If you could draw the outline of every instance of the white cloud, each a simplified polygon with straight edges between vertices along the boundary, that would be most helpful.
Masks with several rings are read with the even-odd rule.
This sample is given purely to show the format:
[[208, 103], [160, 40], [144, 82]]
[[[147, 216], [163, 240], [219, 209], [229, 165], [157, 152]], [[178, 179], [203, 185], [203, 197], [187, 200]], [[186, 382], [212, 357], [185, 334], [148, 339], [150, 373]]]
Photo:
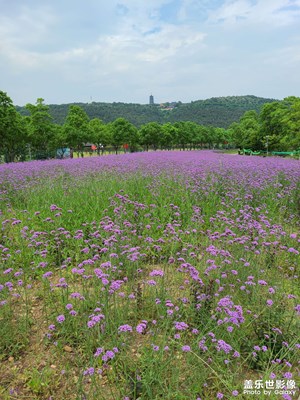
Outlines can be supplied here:
[[[154, 0], [147, 2], [136, 0], [112, 0], [108, 2], [74, 0], [71, 8], [60, 0], [45, 0], [42, 4], [36, 0], [29, 0], [25, 8], [22, 1], [14, 0], [12, 9], [4, 8], [0, 18], [0, 68], [6, 92], [13, 93], [16, 103], [21, 105], [39, 96], [52, 103], [82, 101], [92, 96], [95, 101], [120, 101], [147, 102], [148, 94], [153, 93], [158, 101], [177, 100], [188, 101], [206, 97], [230, 94], [261, 94], [265, 88], [265, 96], [281, 97], [288, 95], [290, 88], [300, 83], [291, 72], [300, 69], [299, 43], [296, 37], [297, 27], [295, 22], [299, 17], [300, 0], [224, 0], [220, 7], [220, 0]], [[278, 77], [281, 73], [284, 77], [278, 86]], [[276, 96], [276, 87], [280, 88]]]
[[196, 32], [187, 26], [177, 26], [167, 25], [162, 28], [162, 30], [146, 37], [143, 43], [145, 50], [141, 51], [137, 56], [137, 58], [144, 61], [157, 62], [173, 57], [181, 58], [182, 52], [187, 53], [185, 52], [193, 51], [194, 45], [198, 45], [198, 49], [202, 44], [205, 34], [200, 32]]
[[293, 0], [258, 0], [254, 1], [248, 0], [227, 0], [219, 9], [215, 10], [210, 13], [210, 22], [220, 22], [225, 24], [228, 26], [240, 26], [246, 24], [264, 25], [266, 27], [273, 28], [276, 26], [285, 26], [290, 24], [296, 22], [300, 15], [300, 2]]
[[0, 16], [0, 56], [9, 63], [10, 67], [12, 67], [16, 70], [21, 70], [24, 68], [34, 68], [40, 66], [40, 59], [43, 58], [43, 52], [36, 51], [35, 48], [40, 46], [42, 42], [46, 47], [49, 42], [50, 30], [55, 26], [56, 18], [47, 6], [38, 7], [33, 10], [22, 6], [19, 13], [14, 18], [10, 18], [4, 15]]
[[[68, 62], [69, 68], [75, 63], [86, 62], [88, 66], [99, 64], [106, 67], [110, 72], [130, 68], [133, 61], [148, 62], [158, 62], [176, 56], [180, 57], [179, 52], [190, 51], [193, 45], [201, 44], [205, 36], [202, 32], [197, 32], [188, 26], [181, 25], [161, 24], [158, 17], [152, 17], [155, 8], [169, 1], [154, 0], [149, 7], [141, 7], [139, 2], [132, 0], [124, 0], [118, 7], [124, 7], [131, 12], [131, 16], [123, 20], [119, 26], [119, 34], [101, 35], [92, 42], [82, 47], [77, 46], [61, 51], [35, 51], [30, 49], [31, 45], [43, 43], [45, 37], [50, 31], [55, 20], [54, 16], [49, 16], [48, 10], [41, 9], [32, 14], [26, 9], [22, 10], [16, 23], [4, 18], [0, 19], [0, 23], [3, 22], [1, 32], [2, 39], [1, 54], [17, 69], [30, 68], [34, 69], [50, 66], [61, 65]], [[21, 30], [26, 30], [25, 34], [21, 36]], [[32, 27], [28, 32], [27, 27]], [[136, 21], [140, 22], [136, 26]]]
[[31, 9], [25, 6], [20, 8], [20, 12], [14, 18], [10, 18], [4, 15], [0, 16], [0, 37], [2, 42], [15, 46], [23, 46], [28, 48], [46, 40], [50, 31], [54, 26], [57, 19], [51, 12], [51, 10], [46, 6], [39, 7], [35, 9]]

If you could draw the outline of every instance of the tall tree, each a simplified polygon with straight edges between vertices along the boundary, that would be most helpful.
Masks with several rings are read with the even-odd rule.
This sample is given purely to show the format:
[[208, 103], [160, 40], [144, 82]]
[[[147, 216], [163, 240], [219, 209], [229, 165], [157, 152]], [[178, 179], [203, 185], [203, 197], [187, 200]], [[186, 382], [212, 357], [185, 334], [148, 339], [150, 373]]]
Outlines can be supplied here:
[[186, 146], [191, 143], [192, 135], [191, 129], [190, 128], [190, 124], [185, 121], [181, 121], [183, 122], [176, 122], [174, 125], [177, 130], [176, 133], [177, 133], [176, 138], [176, 144], [185, 151]]
[[52, 117], [49, 112], [49, 107], [44, 104], [44, 99], [38, 98], [35, 105], [30, 104], [30, 103], [25, 106], [30, 113], [30, 117], [28, 126], [29, 130], [29, 139], [31, 144], [35, 150], [45, 152], [49, 151], [51, 142], [52, 142], [54, 135], [54, 130], [52, 121]]
[[134, 151], [137, 145], [138, 145], [139, 137], [137, 129], [130, 122], [123, 118], [118, 118], [108, 126], [111, 133], [111, 143], [117, 155], [119, 148], [123, 145], [128, 145], [131, 151]]
[[189, 142], [190, 148], [194, 148], [194, 149], [198, 146], [199, 142], [199, 137], [200, 125], [199, 125], [196, 123], [191, 121], [187, 121], [183, 123], [185, 128], [188, 133], [187, 139]]
[[214, 145], [218, 146], [219, 147], [223, 147], [228, 143], [227, 140], [227, 133], [225, 129], [223, 128], [214, 128], [215, 134], [215, 141]]
[[16, 110], [10, 97], [4, 92], [0, 90], [0, 153], [2, 153], [6, 162], [11, 162], [15, 160], [15, 157], [23, 154], [24, 155], [26, 151], [25, 149], [27, 137], [27, 133], [25, 121], [21, 116]]
[[162, 131], [160, 140], [160, 144], [163, 149], [171, 149], [173, 144], [176, 140], [177, 132], [177, 128], [173, 125], [171, 123], [167, 123], [162, 125]]
[[106, 125], [99, 118], [95, 118], [89, 121], [89, 123], [90, 140], [97, 146], [97, 152], [99, 156], [101, 151], [103, 152], [106, 147], [110, 142], [110, 136], [109, 131]]
[[209, 127], [201, 125], [200, 124], [197, 130], [197, 142], [200, 147], [203, 148], [206, 143], [208, 143]]
[[259, 121], [259, 117], [256, 111], [251, 110], [244, 113], [244, 114], [240, 119], [239, 123], [233, 123], [231, 126], [229, 131], [232, 133], [233, 141], [237, 147], [255, 150], [260, 150], [265, 146], [262, 139], [261, 128]]
[[282, 148], [281, 141], [285, 134], [286, 128], [284, 121], [287, 115], [288, 111], [287, 105], [282, 102], [273, 102], [265, 105], [263, 107], [260, 114], [261, 130], [261, 139], [265, 146], [268, 142], [268, 148], [272, 150], [281, 150]]
[[74, 149], [83, 156], [84, 146], [87, 141], [88, 141], [89, 137], [89, 119], [86, 113], [80, 106], [76, 105], [71, 105], [64, 125], [63, 130], [66, 137], [66, 141], [71, 148]]
[[296, 150], [294, 149], [300, 150], [300, 97], [289, 97], [284, 99], [284, 103], [288, 109], [285, 115], [283, 116], [282, 121], [285, 127], [283, 136], [280, 143], [281, 143], [283, 149], [290, 150]]
[[156, 122], [151, 122], [146, 124], [141, 127], [139, 133], [140, 131], [141, 144], [146, 148], [147, 152], [149, 148], [151, 145], [155, 151], [159, 146], [162, 134], [162, 126]]

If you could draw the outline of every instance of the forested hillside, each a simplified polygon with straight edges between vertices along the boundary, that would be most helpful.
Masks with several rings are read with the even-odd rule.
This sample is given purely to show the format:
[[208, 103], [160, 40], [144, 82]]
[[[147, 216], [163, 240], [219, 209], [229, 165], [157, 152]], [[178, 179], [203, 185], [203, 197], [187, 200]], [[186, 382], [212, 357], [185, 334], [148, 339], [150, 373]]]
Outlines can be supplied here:
[[250, 96], [238, 96], [218, 97], [205, 100], [200, 100], [185, 104], [183, 104], [179, 107], [174, 109], [169, 115], [169, 121], [173, 123], [179, 121], [193, 121], [203, 125], [210, 125], [218, 127], [228, 128], [233, 122], [238, 121], [241, 116], [248, 110], [254, 110], [259, 112], [265, 103], [273, 102], [274, 100], [248, 95]]
[[[125, 118], [137, 127], [150, 122], [157, 122], [161, 124], [169, 122], [190, 121], [203, 125], [227, 128], [234, 122], [238, 121], [241, 116], [248, 110], [253, 110], [260, 112], [261, 107], [266, 103], [271, 102], [275, 100], [251, 96], [232, 96], [228, 97], [220, 97], [203, 100], [194, 101], [190, 103], [176, 103], [175, 107], [171, 110], [162, 109], [159, 105], [148, 105], [121, 103], [100, 103], [96, 102], [88, 103], [77, 103], [57, 105], [49, 105], [49, 111], [52, 116], [55, 123], [62, 125], [65, 121], [70, 105], [78, 105], [86, 112], [89, 118], [99, 118], [105, 123], [109, 123], [120, 117]], [[23, 115], [29, 115], [25, 107], [20, 107], [16, 106], [17, 110]]]

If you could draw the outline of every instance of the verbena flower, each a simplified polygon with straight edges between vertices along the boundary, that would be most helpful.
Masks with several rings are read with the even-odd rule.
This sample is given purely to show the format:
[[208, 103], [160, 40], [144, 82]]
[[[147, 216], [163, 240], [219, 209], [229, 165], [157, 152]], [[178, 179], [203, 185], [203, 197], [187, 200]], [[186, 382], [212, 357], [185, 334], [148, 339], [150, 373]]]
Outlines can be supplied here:
[[149, 275], [152, 276], [164, 276], [164, 272], [161, 270], [154, 270], [152, 271], [151, 271]]
[[62, 323], [65, 321], [65, 316], [63, 315], [59, 315], [57, 318], [57, 322]]
[[119, 326], [118, 331], [121, 332], [132, 332], [132, 326], [131, 326], [127, 324]]
[[182, 331], [188, 329], [189, 325], [184, 322], [176, 322], [174, 323], [175, 327], [176, 330], [180, 330]]
[[93, 367], [89, 367], [89, 368], [84, 371], [83, 370], [83, 375], [85, 376], [89, 375], [87, 376], [91, 376], [94, 375], [95, 371], [95, 369]]
[[218, 343], [216, 347], [218, 351], [224, 351], [227, 355], [232, 349], [232, 347], [227, 343], [223, 340], [218, 340], [218, 342], [216, 343]]

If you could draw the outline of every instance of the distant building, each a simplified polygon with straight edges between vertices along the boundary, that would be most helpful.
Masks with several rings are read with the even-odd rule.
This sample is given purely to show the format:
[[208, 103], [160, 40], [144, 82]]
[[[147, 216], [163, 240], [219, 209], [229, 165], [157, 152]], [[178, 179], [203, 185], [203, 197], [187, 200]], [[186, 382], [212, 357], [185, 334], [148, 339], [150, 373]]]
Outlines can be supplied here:
[[151, 94], [149, 98], [149, 103], [150, 105], [154, 105], [154, 98], [152, 94]]
[[178, 106], [178, 102], [169, 102], [165, 103], [161, 103], [159, 107], [160, 107], [161, 110], [170, 111], [172, 111], [174, 108]]

